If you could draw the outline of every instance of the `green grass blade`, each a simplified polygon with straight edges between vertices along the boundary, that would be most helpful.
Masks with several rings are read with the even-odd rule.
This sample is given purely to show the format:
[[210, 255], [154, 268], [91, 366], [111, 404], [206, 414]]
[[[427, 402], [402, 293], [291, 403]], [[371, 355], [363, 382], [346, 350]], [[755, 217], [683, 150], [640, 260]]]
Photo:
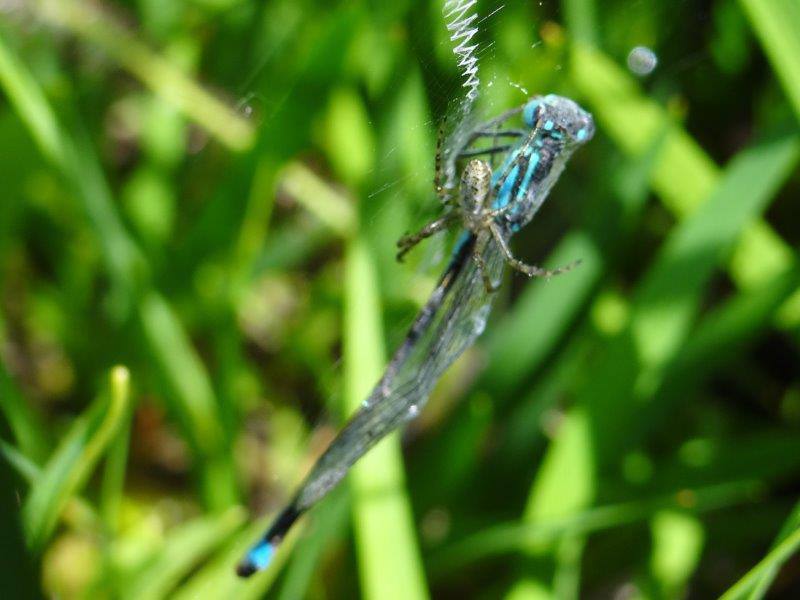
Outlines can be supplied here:
[[581, 264], [563, 277], [556, 278], [552, 281], [532, 282], [527, 286], [509, 314], [489, 333], [487, 353], [489, 357], [489, 363], [482, 377], [483, 386], [499, 397], [506, 396], [519, 384], [521, 380], [547, 357], [580, 310], [603, 271], [604, 260], [600, 249], [586, 232], [569, 233], [548, 260], [548, 264], [562, 265], [580, 258]]
[[146, 287], [147, 281], [141, 253], [126, 230], [119, 216], [100, 165], [86, 141], [74, 142], [59, 125], [43, 93], [22, 63], [15, 58], [0, 37], [0, 83], [9, 95], [15, 109], [30, 129], [44, 156], [53, 162], [74, 190], [100, 241], [107, 267], [116, 288], [112, 295], [117, 302], [127, 306], [137, 301], [136, 312], [155, 361], [172, 392], [166, 398], [189, 438], [203, 458], [199, 465], [204, 496], [211, 507], [220, 509], [231, 505], [237, 496], [231, 458], [225, 447], [225, 438], [209, 376], [178, 319], [164, 298], [155, 291], [134, 291], [137, 285]]
[[[780, 569], [780, 565], [776, 563], [763, 570], [761, 574], [753, 581], [752, 590], [748, 596], [748, 600], [760, 600], [764, 598]], [[796, 503], [789, 516], [783, 525], [776, 539], [773, 543], [771, 550], [773, 550], [794, 532], [800, 530], [800, 503]]]
[[583, 535], [644, 521], [665, 510], [686, 510], [693, 515], [721, 509], [752, 501], [756, 493], [764, 488], [761, 484], [750, 480], [694, 488], [690, 490], [694, 503], [687, 509], [684, 499], [687, 491], [684, 487], [672, 493], [641, 499], [631, 502], [588, 508], [569, 515], [547, 518], [534, 523], [515, 522], [492, 526], [446, 546], [431, 557], [429, 562], [431, 570], [437, 575], [466, 568], [469, 564], [512, 552], [524, 551], [532, 546], [541, 546], [549, 544], [569, 535]]
[[224, 455], [224, 434], [219, 422], [214, 393], [209, 376], [192, 346], [172, 309], [159, 293], [151, 292], [140, 300], [139, 315], [144, 335], [175, 400], [174, 407], [188, 436], [203, 458], [202, 483], [204, 496], [211, 506], [219, 508], [229, 506], [235, 499], [233, 492], [235, 485], [230, 458]]
[[126, 297], [130, 295], [132, 286], [137, 282], [139, 254], [117, 215], [101, 170], [90, 151], [85, 147], [79, 148], [60, 126], [53, 111], [39, 86], [22, 63], [12, 53], [0, 35], [0, 84], [8, 95], [14, 109], [28, 128], [42, 155], [61, 172], [80, 200], [97, 233], [103, 248], [103, 254], [115, 287], [113, 295]]
[[36, 551], [40, 551], [52, 532], [63, 509], [72, 496], [84, 485], [102, 455], [118, 430], [127, 412], [129, 401], [129, 373], [124, 367], [115, 367], [111, 373], [110, 394], [104, 396], [73, 425], [70, 431], [49, 460], [41, 475], [34, 484], [22, 510], [23, 521], [29, 546]]
[[177, 584], [192, 570], [205, 555], [230, 537], [245, 521], [247, 513], [240, 507], [232, 507], [221, 514], [202, 517], [183, 524], [170, 531], [164, 544], [157, 554], [141, 572], [120, 591], [121, 598], [130, 599], [158, 599], [168, 597]]
[[682, 346], [699, 308], [703, 290], [723, 252], [732, 246], [738, 234], [759, 215], [796, 162], [800, 148], [794, 137], [764, 143], [743, 152], [734, 159], [711, 197], [672, 233], [635, 292], [630, 326], [610, 345], [604, 359], [598, 360], [595, 371], [585, 377], [589, 384], [579, 393], [576, 407], [570, 413], [544, 459], [531, 491], [524, 518], [530, 522], [579, 510], [592, 502], [596, 488], [597, 469], [608, 462], [625, 444], [644, 405], [633, 398], [645, 399], [654, 391], [663, 374], [663, 368]]
[[[321, 550], [320, 542], [324, 545], [330, 525], [337, 526], [343, 511], [347, 507], [345, 489], [337, 489], [325, 500], [315, 513], [314, 522], [310, 528], [310, 538], [306, 538], [307, 529], [305, 520], [300, 521], [281, 544], [269, 568], [245, 580], [235, 575], [235, 567], [245, 553], [264, 532], [275, 515], [269, 515], [250, 524], [233, 538], [230, 543], [177, 590], [174, 596], [177, 600], [190, 600], [196, 598], [223, 598], [260, 599], [269, 591], [289, 558], [303, 563], [310, 558], [312, 568]], [[290, 590], [303, 588], [303, 582], [308, 566], [307, 562], [298, 569], [290, 568], [284, 583]], [[313, 546], [309, 555], [296, 556], [296, 552], [303, 550], [309, 543]], [[303, 597], [302, 593], [289, 596], [289, 598]]]
[[[696, 142], [681, 128], [673, 122], [666, 112], [658, 104], [642, 95], [635, 81], [620, 67], [602, 53], [579, 44], [574, 44], [572, 56], [572, 80], [585, 98], [601, 129], [626, 153], [633, 156], [642, 156], [666, 129], [667, 136], [651, 177], [651, 185], [666, 207], [678, 218], [688, 215], [702, 203], [715, 186], [719, 175], [719, 169]], [[730, 265], [731, 276], [740, 285], [753, 285], [785, 270], [792, 258], [791, 248], [767, 225], [759, 221], [751, 224], [741, 237]], [[753, 257], [758, 257], [758, 270], [752, 270]], [[735, 260], [737, 256], [747, 257], [747, 260]], [[633, 121], [638, 125], [634, 128], [629, 126]]]
[[244, 554], [265, 531], [274, 515], [250, 523], [243, 531], [236, 535], [230, 543], [186, 582], [172, 595], [177, 600], [192, 600], [198, 598], [235, 598], [245, 600], [263, 598], [267, 591], [271, 588], [293, 550], [298, 536], [297, 528], [283, 541], [269, 568], [245, 580], [235, 574], [235, 567]]
[[306, 530], [306, 534], [298, 543], [292, 554], [292, 558], [290, 564], [287, 568], [277, 600], [290, 600], [309, 596], [308, 591], [316, 571], [320, 566], [325, 550], [330, 544], [331, 538], [338, 538], [343, 536], [344, 531], [349, 523], [350, 507], [346, 488], [334, 492], [315, 511], [313, 523]]
[[[414, 523], [403, 480], [403, 466], [399, 434], [395, 432], [382, 441], [353, 467], [350, 477], [355, 530], [363, 598], [384, 600], [395, 598], [427, 598], [427, 591], [417, 547]], [[376, 272], [372, 262], [370, 250], [364, 238], [356, 237], [348, 246], [346, 257], [344, 335], [344, 376], [345, 400], [348, 413], [358, 409], [379, 377], [385, 365]]]
[[35, 460], [44, 458], [48, 447], [43, 426], [38, 417], [33, 411], [29, 404], [14, 384], [2, 361], [0, 361], [0, 409], [7, 422], [17, 444], [22, 453]]
[[277, 600], [292, 600], [296, 598], [304, 598], [308, 596], [309, 587], [314, 579], [314, 574], [320, 566], [325, 549], [331, 544], [332, 538], [341, 537], [350, 520], [350, 504], [347, 500], [345, 493], [333, 493], [314, 513], [314, 532], [299, 541], [292, 555], [292, 560], [288, 567]]
[[197, 84], [179, 68], [151, 50], [134, 36], [101, 11], [86, 3], [69, 0], [37, 0], [36, 5], [40, 15], [53, 24], [68, 28], [73, 34], [94, 44], [100, 48], [157, 94], [172, 104], [231, 149], [240, 151], [249, 149], [254, 141], [254, 133], [250, 123]]
[[699, 564], [705, 539], [703, 526], [695, 516], [684, 511], [672, 510], [663, 510], [655, 514], [651, 520], [652, 548], [649, 567], [651, 576], [662, 598], [682, 597], [687, 583]]
[[0, 453], [5, 461], [14, 468], [21, 477], [29, 483], [31, 483], [39, 477], [41, 470], [37, 464], [14, 446], [0, 439]]
[[[697, 143], [671, 119], [658, 104], [642, 95], [636, 81], [600, 51], [575, 43], [572, 48], [571, 70], [572, 80], [584, 97], [600, 128], [623, 152], [634, 157], [643, 156], [666, 131], [666, 138], [661, 147], [651, 175], [651, 184], [669, 210], [678, 217], [687, 215], [700, 205], [714, 187], [719, 173], [718, 168]], [[633, 129], [631, 123], [637, 124]]]
[[794, 109], [796, 115], [800, 120], [800, 4], [795, 0], [739, 0], [752, 25], [754, 30]]
[[[93, 506], [84, 498], [76, 495], [69, 499], [67, 504], [62, 512], [62, 520], [71, 527], [78, 528], [85, 526], [94, 529], [99, 528], [100, 518], [96, 513]], [[15, 447], [0, 439], [0, 455], [29, 485], [39, 480], [42, 470], [36, 463], [20, 452]]]
[[775, 278], [754, 289], [740, 292], [720, 306], [707, 314], [694, 330], [689, 340], [669, 366], [664, 376], [664, 381], [656, 395], [645, 410], [647, 414], [639, 421], [637, 436], [643, 438], [660, 427], [664, 420], [687, 403], [693, 393], [714, 371], [740, 355], [749, 343], [768, 326], [775, 312], [797, 289], [800, 279], [800, 270], [796, 265], [793, 270]]
[[733, 586], [721, 596], [720, 600], [735, 600], [744, 596], [757, 584], [759, 580], [764, 574], [780, 568], [800, 547], [800, 528], [798, 528], [771, 551], [754, 567]]
[[594, 0], [563, 0], [561, 4], [564, 15], [564, 21], [569, 24], [570, 35], [577, 41], [587, 46], [597, 46], [597, 35], [598, 29], [596, 26], [596, 9]]
[[[741, 153], [733, 159], [711, 197], [671, 234], [650, 271], [641, 283], [634, 302], [635, 317], [631, 328], [640, 360], [645, 366], [662, 365], [672, 356], [685, 338], [699, 303], [699, 296], [723, 253], [732, 248], [738, 234], [760, 215], [796, 164], [800, 153], [800, 142], [793, 136], [762, 143]], [[670, 308], [664, 309], [668, 300]]]
[[101, 485], [100, 498], [100, 508], [106, 530], [112, 534], [116, 534], [120, 531], [119, 524], [120, 511], [123, 501], [131, 428], [131, 421], [127, 419], [121, 424], [119, 433], [112, 442], [107, 457]]
[[605, 270], [608, 256], [613, 255], [615, 247], [602, 241], [624, 239], [629, 233], [629, 223], [635, 223], [647, 200], [647, 180], [664, 140], [664, 136], [656, 139], [647, 152], [618, 173], [611, 202], [602, 202], [599, 208], [586, 207], [593, 214], [579, 231], [574, 231], [567, 234], [547, 261], [551, 265], [563, 265], [580, 258], [581, 264], [564, 277], [560, 277], [552, 281], [532, 281], [527, 284], [507, 315], [487, 334], [488, 364], [481, 380], [481, 386], [499, 398], [511, 396], [516, 387], [540, 365], [554, 349], [583, 307]]
[[[12, 466], [0, 461], [0, 496], [0, 529], [2, 533], [0, 540], [0, 551], [3, 557], [0, 567], [0, 576], [4, 577], [5, 581], [12, 582], [14, 596], [20, 598], [36, 598], [41, 597], [38, 581], [39, 577], [33, 567], [30, 555], [26, 553], [25, 542], [19, 516], [19, 508], [18, 499], [13, 491], [19, 486], [19, 478], [12, 470]], [[0, 454], [5, 443], [0, 440]]]
[[30, 131], [44, 156], [49, 160], [59, 164], [63, 158], [62, 139], [59, 126], [55, 116], [35, 81], [28, 71], [11, 51], [0, 35], [0, 81], [11, 102]]

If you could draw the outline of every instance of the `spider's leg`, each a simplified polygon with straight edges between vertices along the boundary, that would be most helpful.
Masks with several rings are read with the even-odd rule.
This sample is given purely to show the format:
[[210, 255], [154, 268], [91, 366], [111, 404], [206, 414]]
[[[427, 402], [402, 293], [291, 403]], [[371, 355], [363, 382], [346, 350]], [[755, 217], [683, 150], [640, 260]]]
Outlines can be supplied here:
[[534, 265], [530, 265], [521, 261], [514, 256], [496, 223], [490, 223], [489, 226], [492, 236], [500, 248], [509, 266], [518, 271], [525, 274], [530, 277], [550, 277], [564, 273], [576, 267], [582, 261], [578, 260], [567, 265], [553, 269], [547, 269]]
[[397, 260], [402, 261], [405, 255], [415, 246], [421, 241], [445, 229], [455, 217], [456, 213], [452, 212], [448, 212], [441, 217], [429, 223], [417, 232], [400, 238], [397, 243], [399, 250], [397, 254]]

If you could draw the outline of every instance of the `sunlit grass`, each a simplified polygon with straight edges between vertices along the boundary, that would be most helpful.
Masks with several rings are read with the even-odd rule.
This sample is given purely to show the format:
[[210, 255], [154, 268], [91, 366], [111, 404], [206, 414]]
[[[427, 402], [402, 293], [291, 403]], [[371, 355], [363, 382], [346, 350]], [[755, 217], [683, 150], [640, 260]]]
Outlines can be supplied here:
[[[432, 240], [397, 265], [394, 241], [438, 210], [431, 185], [437, 128], [448, 103], [463, 92], [437, 3], [332, 6], [314, 2], [231, 0], [184, 3], [83, 3], [72, 0], [38, 0], [0, 13], [0, 182], [6, 191], [0, 204], [0, 483], [15, 496], [1, 515], [12, 555], [31, 564], [28, 572], [9, 563], [15, 581], [60, 597], [203, 598], [581, 597], [633, 590], [642, 597], [760, 598], [786, 584], [778, 574], [797, 546], [800, 401], [797, 373], [800, 313], [796, 210], [800, 153], [800, 11], [791, 0], [696, 3], [605, 3], [577, 0], [481, 5], [481, 65], [487, 109], [498, 112], [523, 99], [522, 89], [571, 95], [594, 114], [599, 133], [573, 160], [538, 218], [515, 238], [515, 253], [545, 265], [583, 261], [571, 273], [540, 282], [509, 275], [483, 339], [446, 376], [403, 446], [399, 432], [377, 446], [330, 497], [303, 518], [264, 573], [240, 581], [233, 567], [293, 490], [340, 422], [364, 400], [445, 261], [447, 246]], [[649, 78], [638, 79], [624, 68], [626, 52], [639, 43], [654, 47], [661, 64]]]

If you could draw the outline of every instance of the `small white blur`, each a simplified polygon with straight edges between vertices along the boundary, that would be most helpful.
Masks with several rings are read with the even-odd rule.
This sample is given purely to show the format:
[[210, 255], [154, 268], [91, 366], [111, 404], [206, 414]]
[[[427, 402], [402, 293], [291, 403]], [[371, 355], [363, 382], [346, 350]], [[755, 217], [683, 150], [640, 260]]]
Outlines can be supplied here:
[[627, 58], [627, 65], [630, 71], [639, 76], [646, 76], [652, 73], [658, 63], [658, 59], [656, 54], [651, 49], [644, 46], [637, 46], [630, 51]]

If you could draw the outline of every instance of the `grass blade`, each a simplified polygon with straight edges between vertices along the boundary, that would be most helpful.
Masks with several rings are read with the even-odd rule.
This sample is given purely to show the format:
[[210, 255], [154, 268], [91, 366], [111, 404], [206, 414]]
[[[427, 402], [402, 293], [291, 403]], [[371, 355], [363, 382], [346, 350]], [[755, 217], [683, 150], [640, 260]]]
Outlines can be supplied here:
[[[663, 368], [676, 354], [684, 342], [699, 308], [702, 292], [724, 250], [732, 245], [739, 233], [758, 216], [797, 160], [800, 149], [796, 140], [792, 137], [761, 144], [742, 153], [734, 159], [711, 197], [673, 232], [635, 292], [630, 325], [609, 347], [604, 359], [597, 361], [595, 371], [586, 377], [588, 384], [579, 392], [577, 404], [566, 419], [559, 435], [548, 451], [533, 485], [524, 519], [530, 523], [580, 510], [591, 503], [595, 494], [597, 471], [624, 448], [637, 420], [642, 415], [643, 401], [652, 393], [663, 375]], [[566, 480], [562, 473], [572, 473]]]
[[246, 600], [263, 598], [275, 581], [296, 544], [298, 532], [294, 531], [283, 541], [271, 564], [270, 568], [260, 572], [245, 580], [235, 575], [235, 567], [245, 552], [264, 532], [274, 515], [269, 515], [250, 524], [233, 539], [214, 559], [204, 566], [178, 589], [172, 596], [177, 600], [192, 600], [198, 598], [234, 598]]
[[170, 532], [162, 548], [148, 565], [123, 589], [120, 597], [130, 599], [156, 599], [168, 597], [177, 584], [192, 570], [203, 556], [229, 538], [245, 521], [247, 513], [239, 507], [232, 507], [220, 515], [206, 516], [181, 525]]
[[[13, 582], [13, 595], [19, 598], [36, 598], [40, 596], [37, 574], [34, 569], [30, 557], [25, 551], [25, 543], [21, 526], [18, 516], [18, 501], [15, 491], [19, 483], [19, 478], [12, 470], [11, 465], [0, 462], [0, 512], [0, 527], [3, 533], [0, 539], [0, 548], [3, 558], [0, 568], [0, 576], [4, 577], [6, 581]], [[0, 445], [6, 445], [0, 440]]]
[[196, 449], [204, 458], [199, 463], [203, 493], [209, 505], [218, 509], [229, 506], [235, 501], [237, 494], [230, 454], [226, 450], [226, 438], [220, 422], [215, 396], [207, 372], [192, 346], [186, 333], [168, 303], [157, 291], [147, 290], [148, 279], [141, 252], [125, 228], [116, 208], [102, 170], [87, 142], [77, 143], [60, 127], [42, 91], [21, 62], [16, 59], [0, 37], [0, 83], [9, 95], [15, 109], [29, 128], [43, 155], [54, 164], [74, 190], [76, 197], [90, 220], [102, 248], [108, 271], [115, 288], [111, 294], [116, 304], [128, 307], [138, 301], [136, 313], [157, 365], [172, 391], [166, 398]]
[[785, 563], [800, 547], [800, 527], [787, 537], [771, 551], [752, 569], [733, 586], [721, 596], [720, 600], [733, 600], [743, 597], [753, 586], [757, 584], [760, 577], [766, 573], [779, 569], [781, 565]]
[[37, 415], [33, 411], [28, 403], [14, 384], [0, 359], [0, 408], [6, 420], [20, 450], [27, 456], [35, 460], [44, 457], [48, 447], [44, 430]]
[[23, 521], [29, 546], [36, 551], [40, 551], [54, 529], [62, 510], [73, 495], [83, 486], [124, 420], [128, 411], [129, 401], [129, 373], [124, 367], [115, 367], [111, 373], [110, 394], [105, 395], [72, 426], [71, 430], [53, 454], [37, 481], [33, 483], [31, 492], [22, 509]]
[[192, 346], [172, 309], [159, 293], [151, 292], [140, 301], [139, 316], [145, 338], [176, 401], [174, 407], [191, 442], [203, 458], [203, 468], [201, 472], [203, 495], [212, 507], [221, 508], [228, 506], [235, 500], [235, 483], [229, 456], [224, 454], [224, 433], [219, 423], [214, 393], [209, 376]]
[[[532, 546], [542, 546], [556, 541], [568, 535], [583, 535], [644, 521], [665, 510], [687, 510], [694, 514], [720, 509], [751, 501], [762, 486], [755, 481], [741, 481], [686, 490], [681, 489], [671, 493], [632, 502], [590, 508], [568, 515], [543, 519], [535, 523], [514, 522], [495, 526], [478, 532], [447, 546], [433, 556], [430, 561], [431, 570], [437, 574], [464, 568], [470, 564], [494, 556], [513, 552], [524, 551]], [[688, 490], [695, 501], [688, 510], [684, 499]]]
[[36, 4], [40, 15], [49, 22], [69, 29], [73, 34], [96, 45], [146, 85], [156, 94], [165, 99], [231, 149], [240, 151], [249, 149], [255, 139], [251, 124], [198, 85], [180, 69], [151, 50], [134, 36], [101, 11], [89, 4], [70, 0], [38, 0]]
[[[572, 80], [585, 97], [601, 128], [625, 153], [634, 156], [642, 156], [666, 130], [667, 136], [651, 176], [651, 185], [666, 207], [678, 218], [684, 218], [704, 201], [717, 183], [719, 169], [696, 142], [682, 129], [674, 123], [662, 108], [641, 94], [635, 81], [602, 52], [574, 43], [572, 58]], [[741, 285], [755, 284], [786, 270], [792, 254], [786, 243], [763, 222], [758, 221], [749, 225], [748, 229], [741, 237], [730, 264], [731, 277]], [[759, 257], [757, 271], [752, 271], [752, 257]], [[749, 257], [747, 260], [735, 260], [739, 256]], [[637, 122], [635, 129], [630, 127], [631, 122]]]
[[[350, 477], [355, 529], [363, 597], [382, 600], [394, 598], [428, 598], [417, 547], [413, 518], [404, 487], [399, 432], [395, 432], [383, 440], [353, 467]], [[368, 245], [363, 238], [357, 237], [349, 243], [346, 256], [344, 338], [344, 373], [345, 401], [349, 413], [357, 409], [378, 379], [385, 364], [376, 274]]]
[[[753, 582], [752, 586], [752, 590], [748, 596], [748, 600], [759, 600], [764, 597], [772, 584], [780, 569], [780, 565], [775, 563], [761, 572]], [[793, 508], [772, 546], [773, 550], [788, 537], [794, 532], [800, 530], [800, 502], [793, 507]]]
[[547, 357], [582, 307], [604, 270], [604, 259], [600, 249], [585, 232], [575, 232], [567, 236], [548, 260], [548, 264], [566, 264], [580, 256], [581, 265], [565, 276], [552, 281], [532, 282], [527, 286], [511, 312], [490, 334], [487, 342], [489, 363], [482, 377], [482, 387], [501, 397], [506, 396], [518, 385], [525, 375], [530, 373]]
[[118, 434], [111, 444], [106, 462], [101, 485], [100, 498], [100, 508], [106, 530], [112, 534], [117, 534], [119, 530], [119, 521], [120, 511], [123, 501], [125, 480], [130, 442], [131, 424], [130, 420], [126, 420], [121, 426]]
[[307, 529], [307, 535], [299, 541], [295, 550], [292, 554], [292, 559], [284, 577], [277, 600], [291, 600], [308, 596], [309, 590], [315, 571], [320, 565], [325, 550], [330, 544], [331, 538], [337, 538], [342, 537], [349, 522], [350, 505], [346, 488], [332, 493], [330, 497], [315, 511], [313, 523]]
[[757, 36], [793, 107], [798, 119], [800, 119], [800, 5], [794, 0], [740, 0], [740, 4], [747, 15]]

